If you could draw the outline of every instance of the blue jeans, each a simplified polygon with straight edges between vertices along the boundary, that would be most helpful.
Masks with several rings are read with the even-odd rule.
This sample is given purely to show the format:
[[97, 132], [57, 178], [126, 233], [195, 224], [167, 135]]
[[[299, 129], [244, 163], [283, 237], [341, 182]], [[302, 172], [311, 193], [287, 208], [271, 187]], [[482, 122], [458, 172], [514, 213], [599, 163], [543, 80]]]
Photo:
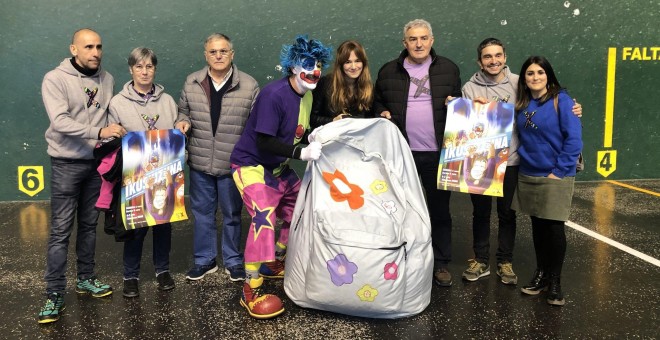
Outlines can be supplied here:
[[77, 264], [77, 278], [82, 279], [87, 279], [95, 276], [94, 271], [95, 262], [96, 230], [99, 214], [95, 207], [99, 194], [101, 182], [94, 160], [80, 160], [51, 158], [51, 223], [47, 251], [45, 279], [47, 293], [64, 293], [66, 286], [65, 272], [66, 274], [69, 239], [72, 233], [74, 218], [77, 218], [76, 248]]
[[241, 235], [241, 213], [243, 205], [242, 199], [230, 174], [222, 176], [215, 176], [191, 169], [190, 174], [191, 185], [190, 194], [191, 210], [195, 219], [194, 224], [193, 249], [195, 265], [208, 265], [217, 258], [217, 236], [216, 211], [219, 206], [223, 217], [222, 244], [222, 253], [224, 266], [229, 267], [243, 264], [243, 256], [240, 251]]
[[170, 223], [166, 223], [155, 226], [139, 228], [135, 230], [134, 238], [124, 242], [124, 251], [123, 255], [124, 269], [124, 279], [139, 279], [141, 258], [142, 254], [144, 240], [149, 229], [153, 229], [153, 263], [156, 275], [169, 270], [169, 255], [171, 247], [171, 242], [172, 228]]
[[452, 223], [450, 212], [450, 201], [451, 191], [441, 190], [437, 189], [437, 179], [439, 164], [439, 157], [440, 153], [436, 151], [429, 152], [413, 151], [413, 158], [426, 195], [426, 202], [429, 212], [432, 230], [432, 245], [434, 256], [434, 270], [446, 268], [451, 259], [451, 245]]

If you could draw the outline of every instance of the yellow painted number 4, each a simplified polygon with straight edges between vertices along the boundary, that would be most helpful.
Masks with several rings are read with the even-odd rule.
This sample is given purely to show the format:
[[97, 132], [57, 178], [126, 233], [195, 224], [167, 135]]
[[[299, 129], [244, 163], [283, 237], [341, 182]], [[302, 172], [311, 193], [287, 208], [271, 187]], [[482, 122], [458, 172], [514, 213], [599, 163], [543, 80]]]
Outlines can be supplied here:
[[617, 151], [615, 150], [608, 150], [606, 151], [598, 151], [597, 172], [604, 177], [606, 177], [613, 173], [616, 169]]

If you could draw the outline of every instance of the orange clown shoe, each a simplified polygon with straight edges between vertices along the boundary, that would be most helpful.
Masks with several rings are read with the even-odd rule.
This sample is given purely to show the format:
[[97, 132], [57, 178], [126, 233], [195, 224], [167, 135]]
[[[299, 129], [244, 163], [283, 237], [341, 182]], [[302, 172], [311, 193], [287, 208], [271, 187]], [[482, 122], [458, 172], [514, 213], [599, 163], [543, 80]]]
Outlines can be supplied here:
[[243, 293], [240, 302], [241, 305], [245, 307], [250, 315], [251, 316], [258, 319], [269, 319], [278, 316], [284, 312], [283, 304], [280, 298], [271, 294], [263, 294], [261, 289], [263, 284], [264, 279], [260, 277], [256, 279], [253, 278], [246, 281], [243, 285]]

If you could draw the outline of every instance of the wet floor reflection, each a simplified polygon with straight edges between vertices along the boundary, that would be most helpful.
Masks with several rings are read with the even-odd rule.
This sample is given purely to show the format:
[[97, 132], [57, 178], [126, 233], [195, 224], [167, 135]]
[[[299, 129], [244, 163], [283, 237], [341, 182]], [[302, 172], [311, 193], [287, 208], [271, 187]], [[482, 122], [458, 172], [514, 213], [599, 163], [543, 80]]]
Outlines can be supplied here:
[[48, 211], [45, 209], [43, 204], [34, 203], [30, 203], [19, 210], [18, 225], [20, 238], [24, 242], [40, 242], [47, 241], [49, 230], [48, 231], [49, 221]]

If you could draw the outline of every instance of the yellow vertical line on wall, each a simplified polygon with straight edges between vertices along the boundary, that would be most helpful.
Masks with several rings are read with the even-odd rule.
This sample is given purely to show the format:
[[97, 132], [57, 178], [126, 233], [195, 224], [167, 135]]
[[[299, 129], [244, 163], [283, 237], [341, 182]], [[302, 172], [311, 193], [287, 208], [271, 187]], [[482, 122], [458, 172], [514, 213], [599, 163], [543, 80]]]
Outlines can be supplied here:
[[605, 113], [605, 118], [604, 137], [603, 146], [607, 148], [612, 147], [614, 110], [615, 79], [616, 67], [617, 49], [614, 47], [610, 47], [608, 53], [607, 78]]

